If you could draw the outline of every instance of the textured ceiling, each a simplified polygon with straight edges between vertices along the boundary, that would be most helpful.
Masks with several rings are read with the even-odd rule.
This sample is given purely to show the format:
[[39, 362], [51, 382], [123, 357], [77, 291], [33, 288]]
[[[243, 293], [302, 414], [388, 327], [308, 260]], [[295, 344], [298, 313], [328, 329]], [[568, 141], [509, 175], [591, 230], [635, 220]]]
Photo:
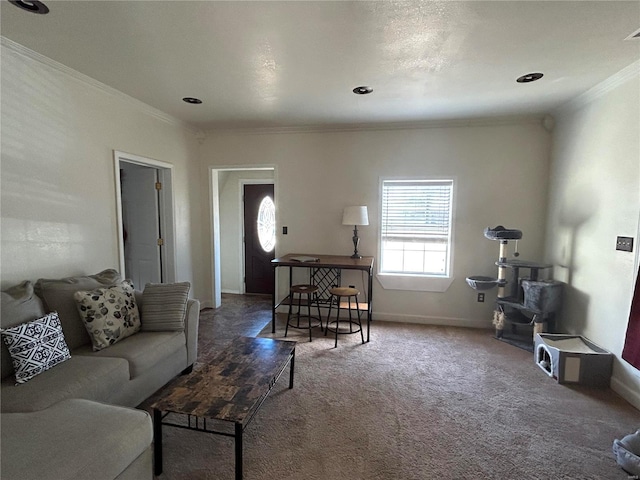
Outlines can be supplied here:
[[[548, 113], [640, 58], [640, 40], [624, 40], [640, 27], [640, 2], [636, 1], [495, 1], [374, 1], [221, 2], [215, 1], [47, 1], [49, 15], [34, 15], [1, 1], [1, 35], [199, 128], [313, 126], [423, 121]], [[532, 84], [517, 84], [514, 79], [528, 72], [543, 72], [545, 78]], [[352, 88], [369, 84], [375, 91], [366, 97], [353, 95]], [[180, 100], [187, 95], [203, 99], [203, 105], [188, 105]]]

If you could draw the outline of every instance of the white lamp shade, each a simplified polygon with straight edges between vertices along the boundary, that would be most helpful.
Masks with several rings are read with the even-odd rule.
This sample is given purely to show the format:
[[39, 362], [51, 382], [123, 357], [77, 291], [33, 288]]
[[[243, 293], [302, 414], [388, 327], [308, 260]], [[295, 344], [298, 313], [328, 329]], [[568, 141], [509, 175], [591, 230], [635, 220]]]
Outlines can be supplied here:
[[345, 207], [343, 215], [342, 225], [369, 225], [368, 219], [368, 215], [367, 206], [352, 206], [348, 207]]

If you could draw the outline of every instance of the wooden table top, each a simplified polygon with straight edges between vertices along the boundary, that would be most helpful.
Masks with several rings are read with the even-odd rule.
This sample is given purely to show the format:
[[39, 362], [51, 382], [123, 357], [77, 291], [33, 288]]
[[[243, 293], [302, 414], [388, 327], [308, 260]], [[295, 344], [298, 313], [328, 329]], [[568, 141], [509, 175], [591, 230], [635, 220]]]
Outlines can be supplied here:
[[164, 411], [243, 424], [251, 418], [286, 366], [296, 346], [296, 341], [286, 341], [262, 338], [238, 337], [216, 355], [209, 364], [196, 367], [192, 373], [175, 379], [161, 399], [152, 404], [152, 408]]
[[[277, 258], [271, 261], [273, 266], [285, 266], [319, 268], [336, 268], [353, 269], [369, 271], [373, 268], [374, 256], [364, 256], [359, 259], [354, 259], [347, 255], [302, 254], [291, 253]], [[294, 260], [295, 257], [311, 257], [319, 259], [314, 262], [302, 262]]]

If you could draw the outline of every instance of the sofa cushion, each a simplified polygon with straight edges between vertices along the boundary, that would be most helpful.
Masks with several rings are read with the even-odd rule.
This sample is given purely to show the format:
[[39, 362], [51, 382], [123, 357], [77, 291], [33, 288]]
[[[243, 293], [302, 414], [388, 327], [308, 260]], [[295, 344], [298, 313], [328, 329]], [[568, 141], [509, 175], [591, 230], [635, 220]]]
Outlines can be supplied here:
[[141, 375], [154, 366], [180, 349], [185, 349], [185, 336], [183, 332], [140, 332], [104, 350], [94, 351], [88, 346], [84, 346], [74, 351], [74, 355], [82, 355], [100, 357], [116, 357], [126, 359], [129, 363], [130, 375], [132, 379]]
[[126, 280], [119, 284], [90, 291], [78, 291], [73, 294], [77, 304], [78, 311], [90, 337], [95, 351], [101, 350], [108, 347], [140, 330], [140, 318], [138, 308], [135, 300], [134, 289], [130, 282]]
[[[34, 289], [33, 284], [29, 281], [25, 281], [0, 293], [0, 303], [1, 307], [0, 318], [0, 328], [6, 328], [21, 324], [42, 317], [45, 313], [41, 300], [34, 293]], [[1, 363], [1, 378], [4, 379], [14, 373], [10, 354], [4, 342], [0, 342], [1, 354], [0, 365]]]
[[72, 398], [81, 398], [108, 402], [120, 391], [130, 378], [128, 362], [124, 359], [118, 358], [101, 358], [77, 355], [72, 350], [72, 357], [64, 362], [23, 384], [15, 386], [12, 377], [3, 380], [1, 386], [1, 407], [3, 412], [20, 412], [41, 410], [61, 400]]
[[190, 286], [190, 282], [179, 282], [181, 283], [160, 284], [147, 283], [142, 294], [143, 300], [141, 309], [142, 323], [142, 330], [147, 331], [180, 331], [184, 330], [184, 321], [186, 312], [186, 308]]
[[80, 290], [93, 290], [100, 287], [111, 286], [121, 281], [119, 273], [111, 268], [95, 275], [70, 277], [59, 279], [39, 279], [35, 285], [35, 293], [41, 298], [46, 312], [57, 311], [60, 319], [67, 343], [71, 350], [91, 342], [78, 313], [73, 293]]
[[41, 318], [2, 330], [2, 338], [10, 353], [15, 373], [16, 384], [23, 384], [42, 372], [50, 369], [66, 360], [70, 359], [70, 353], [64, 337], [57, 313], [53, 312]]
[[[79, 399], [70, 399], [56, 404], [40, 412], [2, 414], [2, 478], [9, 480], [63, 479], [72, 480], [113, 480], [151, 446], [153, 430], [150, 415], [145, 411], [110, 405]], [[146, 478], [152, 478], [151, 463], [149, 461]]]

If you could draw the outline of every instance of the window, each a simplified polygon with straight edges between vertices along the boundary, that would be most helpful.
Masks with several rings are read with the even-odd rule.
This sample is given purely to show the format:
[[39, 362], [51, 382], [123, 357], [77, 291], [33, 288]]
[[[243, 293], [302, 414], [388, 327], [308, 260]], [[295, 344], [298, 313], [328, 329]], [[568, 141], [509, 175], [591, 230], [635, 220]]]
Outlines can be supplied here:
[[273, 201], [269, 196], [265, 196], [259, 206], [257, 220], [257, 226], [258, 238], [262, 249], [266, 252], [270, 252], [274, 249], [276, 237], [275, 222], [275, 206]]
[[381, 252], [381, 262], [380, 273], [423, 276], [449, 276], [451, 243], [451, 228], [453, 180], [383, 180], [382, 184]]

